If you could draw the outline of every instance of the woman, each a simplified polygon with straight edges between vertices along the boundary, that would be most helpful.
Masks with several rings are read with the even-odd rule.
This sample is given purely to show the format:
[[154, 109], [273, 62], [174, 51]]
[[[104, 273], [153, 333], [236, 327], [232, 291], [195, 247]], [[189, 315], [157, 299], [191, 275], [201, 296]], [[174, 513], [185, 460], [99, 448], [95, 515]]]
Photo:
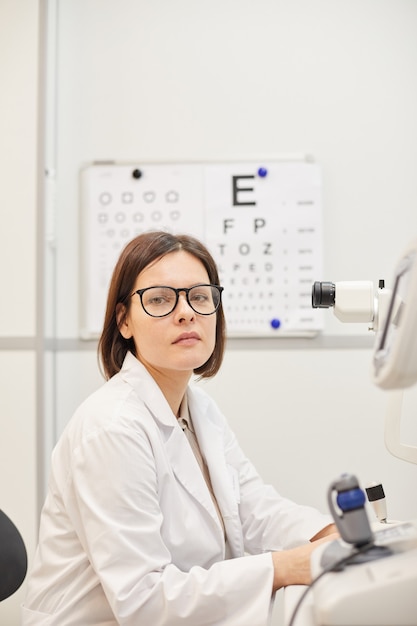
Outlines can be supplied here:
[[334, 529], [328, 517], [283, 498], [263, 483], [240, 449], [220, 410], [200, 387], [189, 385], [193, 373], [203, 378], [215, 375], [221, 365], [225, 341], [225, 326], [218, 275], [214, 261], [205, 247], [193, 237], [151, 231], [132, 240], [121, 254], [112, 278], [99, 350], [107, 382], [81, 405], [68, 425], [54, 451], [47, 499], [42, 513], [39, 544], [23, 610], [23, 624], [160, 626], [189, 625], [263, 626], [267, 623], [274, 591], [285, 585], [310, 583], [309, 559], [313, 546], [309, 540], [327, 540]]

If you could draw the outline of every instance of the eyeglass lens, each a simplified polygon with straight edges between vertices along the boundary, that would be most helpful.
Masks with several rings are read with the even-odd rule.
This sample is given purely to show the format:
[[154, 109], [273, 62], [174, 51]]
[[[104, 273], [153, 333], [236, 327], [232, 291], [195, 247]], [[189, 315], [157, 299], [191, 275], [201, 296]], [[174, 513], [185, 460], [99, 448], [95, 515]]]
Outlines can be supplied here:
[[[145, 311], [152, 316], [159, 317], [167, 315], [173, 311], [177, 303], [177, 293], [174, 288], [163, 286], [159, 287], [151, 287], [145, 290], [142, 294], [142, 305]], [[209, 315], [214, 313], [217, 309], [220, 303], [220, 291], [216, 286], [210, 285], [198, 285], [189, 289], [186, 295], [188, 303], [194, 311], [202, 315]]]

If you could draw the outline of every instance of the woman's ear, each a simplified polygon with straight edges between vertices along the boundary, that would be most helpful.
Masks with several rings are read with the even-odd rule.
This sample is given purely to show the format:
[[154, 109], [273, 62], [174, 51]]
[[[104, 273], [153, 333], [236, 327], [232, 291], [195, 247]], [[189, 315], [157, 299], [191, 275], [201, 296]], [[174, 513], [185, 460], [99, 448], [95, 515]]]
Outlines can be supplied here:
[[121, 334], [125, 339], [129, 339], [132, 337], [132, 333], [130, 329], [130, 326], [127, 315], [127, 310], [125, 305], [119, 302], [116, 307], [116, 318], [118, 329]]

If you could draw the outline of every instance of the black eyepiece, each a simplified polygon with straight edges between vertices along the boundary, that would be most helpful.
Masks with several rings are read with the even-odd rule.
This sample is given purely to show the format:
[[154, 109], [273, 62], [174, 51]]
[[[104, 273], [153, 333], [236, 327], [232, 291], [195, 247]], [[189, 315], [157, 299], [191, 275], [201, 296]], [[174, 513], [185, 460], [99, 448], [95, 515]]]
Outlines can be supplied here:
[[335, 306], [335, 284], [331, 282], [321, 282], [317, 281], [313, 283], [312, 294], [312, 308], [329, 308]]

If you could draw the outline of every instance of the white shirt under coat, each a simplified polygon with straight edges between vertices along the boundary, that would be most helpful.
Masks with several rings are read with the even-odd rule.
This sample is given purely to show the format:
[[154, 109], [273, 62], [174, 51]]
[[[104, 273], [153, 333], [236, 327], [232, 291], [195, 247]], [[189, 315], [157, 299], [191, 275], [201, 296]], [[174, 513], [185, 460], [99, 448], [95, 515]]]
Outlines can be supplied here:
[[121, 371], [84, 402], [71, 419], [53, 453], [48, 493], [42, 514], [39, 545], [28, 581], [27, 595], [22, 611], [22, 626], [115, 626], [119, 624], [125, 626], [266, 626], [270, 615], [273, 566], [270, 551], [294, 547], [307, 541], [331, 521], [330, 517], [281, 497], [271, 486], [265, 485], [240, 448], [224, 417], [212, 399], [198, 386], [189, 386], [187, 394], [189, 407], [200, 448], [209, 468], [213, 488], [224, 522], [231, 559], [225, 559], [225, 537], [210, 494], [195, 457], [184, 434], [160, 389], [145, 368], [132, 354], [128, 353]]

